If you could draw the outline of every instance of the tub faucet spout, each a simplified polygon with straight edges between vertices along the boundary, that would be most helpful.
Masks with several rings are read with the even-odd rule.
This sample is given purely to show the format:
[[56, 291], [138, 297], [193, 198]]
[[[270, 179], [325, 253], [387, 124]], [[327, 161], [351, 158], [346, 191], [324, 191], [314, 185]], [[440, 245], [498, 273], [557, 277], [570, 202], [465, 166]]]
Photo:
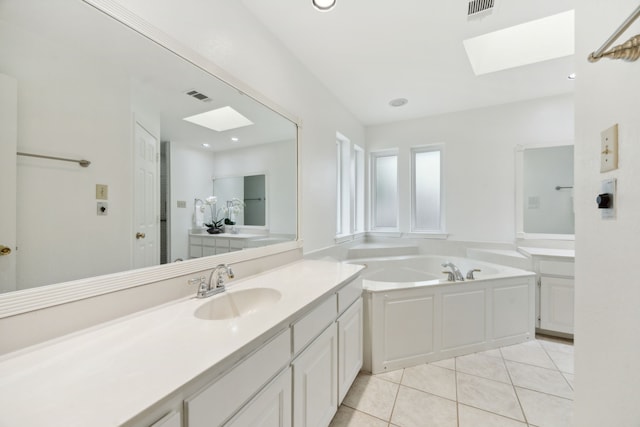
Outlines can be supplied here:
[[465, 280], [463, 275], [459, 269], [456, 265], [450, 262], [442, 263], [442, 267], [447, 267], [451, 268], [452, 271], [455, 279], [455, 281], [463, 281]]

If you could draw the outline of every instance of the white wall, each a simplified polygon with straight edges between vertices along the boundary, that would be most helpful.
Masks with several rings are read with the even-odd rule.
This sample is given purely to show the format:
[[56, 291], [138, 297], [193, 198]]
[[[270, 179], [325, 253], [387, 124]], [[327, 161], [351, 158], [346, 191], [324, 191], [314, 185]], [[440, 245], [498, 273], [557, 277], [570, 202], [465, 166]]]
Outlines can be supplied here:
[[[574, 427], [640, 426], [640, 406], [638, 402], [638, 385], [640, 381], [640, 289], [636, 268], [640, 252], [640, 111], [640, 61], [630, 63], [605, 59], [593, 64], [586, 62], [588, 54], [598, 48], [638, 5], [637, 0], [620, 0], [613, 2], [597, 0], [576, 1], [576, 153], [576, 293], [575, 338], [576, 385]], [[600, 132], [614, 124], [619, 123], [619, 170], [607, 173], [599, 173]], [[602, 220], [595, 204], [601, 180], [612, 177], [618, 179], [617, 216], [616, 220]], [[640, 32], [640, 20], [624, 33], [618, 44]]]
[[214, 166], [215, 176], [221, 177], [266, 174], [267, 224], [270, 233], [295, 235], [297, 222], [296, 217], [296, 157], [294, 141], [281, 141], [273, 143], [255, 146], [244, 149], [222, 151], [217, 154]]
[[[53, 41], [15, 33], [7, 34], [11, 27], [3, 25], [1, 37], [12, 41], [6, 48], [18, 50], [21, 60], [6, 64], [0, 60], [0, 66], [4, 72], [18, 78], [18, 151], [62, 157], [84, 158], [92, 162], [89, 168], [83, 168], [73, 163], [18, 157], [17, 178], [17, 288], [21, 289], [130, 269], [131, 264], [132, 190], [131, 150], [132, 108], [129, 96], [129, 79], [118, 70], [100, 67], [88, 57], [79, 58]], [[95, 184], [109, 185], [109, 216], [96, 216]], [[109, 86], [96, 86], [95, 79], [110, 82]], [[23, 52], [36, 52], [32, 58]], [[4, 58], [13, 57], [5, 52]]]
[[410, 228], [410, 147], [441, 143], [445, 143], [444, 160], [444, 174], [446, 230], [451, 240], [466, 241], [515, 242], [515, 145], [525, 145], [574, 141], [574, 112], [572, 95], [559, 96], [475, 110], [466, 111], [371, 127], [366, 130], [367, 152], [389, 148], [399, 148], [400, 230], [407, 233]]
[[124, 6], [209, 59], [237, 79], [295, 115], [302, 121], [299, 136], [300, 143], [302, 236], [305, 252], [332, 245], [335, 234], [335, 214], [336, 206], [335, 139], [336, 131], [340, 132], [354, 143], [364, 147], [364, 128], [309, 71], [239, 2], [235, 1], [211, 0], [205, 2], [197, 0], [172, 1], [117, 0]]
[[[188, 232], [194, 225], [193, 220], [195, 198], [203, 201], [212, 194], [212, 185], [211, 178], [213, 174], [213, 165], [215, 157], [213, 153], [190, 148], [178, 142], [172, 142], [170, 146], [170, 212], [171, 244], [169, 261], [173, 261], [178, 258], [189, 259]], [[204, 219], [207, 222], [210, 216], [209, 207], [205, 206]], [[178, 208], [178, 201], [186, 201], [186, 208]]]

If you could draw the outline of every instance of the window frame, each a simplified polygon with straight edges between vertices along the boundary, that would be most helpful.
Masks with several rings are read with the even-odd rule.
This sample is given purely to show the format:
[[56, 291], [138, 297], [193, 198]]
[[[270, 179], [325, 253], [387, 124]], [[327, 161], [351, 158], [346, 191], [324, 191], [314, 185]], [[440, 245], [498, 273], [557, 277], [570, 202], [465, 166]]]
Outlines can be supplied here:
[[[369, 153], [369, 224], [370, 224], [369, 229], [374, 232], [398, 232], [400, 229], [399, 206], [400, 197], [399, 184], [399, 162], [400, 158], [398, 149], [386, 149], [388, 150], [373, 151]], [[376, 159], [383, 157], [391, 157], [392, 155], [396, 160], [396, 184], [395, 182], [396, 192], [395, 217], [396, 226], [377, 226], [376, 209], [375, 209], [377, 200], [376, 195]]]

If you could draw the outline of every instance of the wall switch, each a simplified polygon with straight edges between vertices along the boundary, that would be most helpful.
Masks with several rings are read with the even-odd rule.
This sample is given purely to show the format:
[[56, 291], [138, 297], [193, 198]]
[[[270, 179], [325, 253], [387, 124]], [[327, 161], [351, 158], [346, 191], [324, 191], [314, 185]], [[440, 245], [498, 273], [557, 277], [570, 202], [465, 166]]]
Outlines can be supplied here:
[[96, 199], [101, 200], [108, 200], [108, 185], [98, 184], [96, 184]]
[[600, 172], [607, 172], [618, 168], [618, 124], [616, 124], [611, 127], [601, 132], [601, 163]]
[[97, 215], [100, 216], [106, 216], [108, 213], [108, 203], [106, 202], [98, 202], [97, 205]]

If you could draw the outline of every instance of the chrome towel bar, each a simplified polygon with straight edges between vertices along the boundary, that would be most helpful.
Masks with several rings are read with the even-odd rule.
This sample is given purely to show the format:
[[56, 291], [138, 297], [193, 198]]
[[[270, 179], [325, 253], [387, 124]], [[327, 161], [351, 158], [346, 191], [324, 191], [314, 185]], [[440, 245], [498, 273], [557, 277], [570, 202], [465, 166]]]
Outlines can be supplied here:
[[19, 156], [23, 156], [39, 158], [55, 160], [71, 162], [77, 163], [82, 167], [88, 167], [91, 163], [90, 161], [82, 159], [83, 160], [78, 160], [58, 157], [43, 155], [33, 154], [29, 153], [17, 152], [18, 157]]
[[600, 48], [590, 54], [588, 58], [589, 62], [595, 62], [606, 56], [611, 59], [623, 59], [627, 61], [634, 61], [640, 58], [640, 34], [632, 37], [624, 43], [617, 46], [608, 51], [604, 51], [607, 49], [623, 34], [640, 15], [640, 5], [632, 13], [605, 42]]

